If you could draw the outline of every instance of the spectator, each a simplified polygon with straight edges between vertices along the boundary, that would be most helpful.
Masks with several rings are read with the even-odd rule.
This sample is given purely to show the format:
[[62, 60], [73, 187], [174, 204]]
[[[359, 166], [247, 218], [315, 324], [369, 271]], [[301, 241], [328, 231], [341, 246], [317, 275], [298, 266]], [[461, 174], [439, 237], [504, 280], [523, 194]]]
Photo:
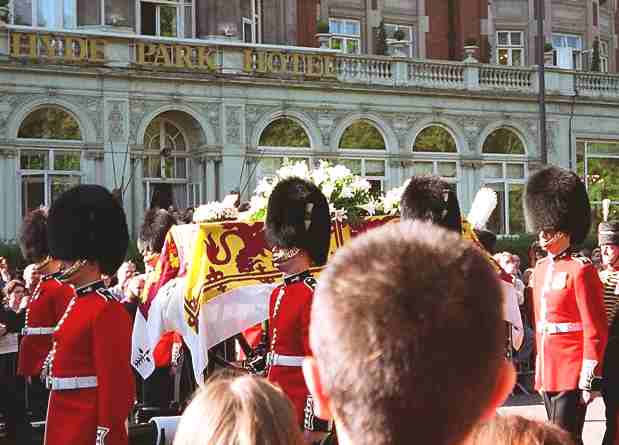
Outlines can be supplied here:
[[598, 271], [603, 269], [603, 264], [601, 250], [599, 247], [596, 247], [591, 253], [590, 257], [594, 265]]
[[38, 265], [36, 264], [30, 264], [24, 269], [23, 276], [24, 282], [26, 286], [26, 291], [28, 295], [33, 295], [36, 288], [40, 282], [41, 276]]
[[116, 274], [117, 284], [108, 288], [108, 289], [115, 299], [119, 301], [123, 301], [127, 295], [127, 290], [129, 283], [130, 279], [136, 274], [136, 266], [134, 262], [130, 260], [124, 262], [119, 268]]
[[480, 425], [474, 431], [470, 445], [575, 445], [569, 433], [554, 425], [518, 416], [498, 416], [488, 422]]
[[493, 255], [494, 257], [504, 271], [512, 277], [512, 282], [518, 298], [518, 305], [520, 306], [524, 304], [524, 291], [525, 287], [523, 281], [519, 278], [520, 272], [519, 267], [520, 261], [519, 257], [508, 252], [504, 252]]
[[0, 290], [4, 288], [7, 283], [11, 280], [11, 277], [9, 272], [8, 263], [5, 257], [0, 257]]
[[217, 445], [303, 445], [304, 442], [292, 404], [280, 389], [263, 378], [246, 375], [237, 377], [220, 377], [212, 379], [199, 391], [184, 413], [175, 436], [174, 445], [212, 444]]
[[394, 445], [414, 443], [440, 445], [455, 445], [464, 443], [477, 423], [492, 416], [511, 391], [516, 377], [512, 364], [504, 359], [504, 328], [502, 308], [502, 289], [496, 273], [478, 249], [455, 233], [418, 221], [411, 223], [390, 224], [361, 235], [337, 251], [321, 275], [313, 302], [310, 329], [310, 343], [315, 357], [305, 359], [304, 373], [320, 418], [334, 418], [339, 442], [344, 445], [355, 444]]
[[0, 306], [0, 412], [5, 418], [7, 438], [16, 443], [30, 443], [30, 425], [26, 416], [25, 403], [25, 383], [23, 378], [16, 375], [19, 339], [18, 334], [24, 326], [25, 314], [23, 301], [27, 300], [25, 296], [25, 286], [23, 282], [16, 280], [12, 280], [7, 283], [3, 290], [4, 295], [3, 302]]

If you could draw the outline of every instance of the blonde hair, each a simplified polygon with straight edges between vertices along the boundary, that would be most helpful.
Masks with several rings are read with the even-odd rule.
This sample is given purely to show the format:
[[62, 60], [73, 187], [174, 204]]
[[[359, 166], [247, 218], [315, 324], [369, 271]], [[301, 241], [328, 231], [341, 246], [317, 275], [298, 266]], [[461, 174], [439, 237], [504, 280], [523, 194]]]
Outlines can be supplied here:
[[175, 445], [304, 445], [303, 437], [292, 404], [280, 388], [273, 385], [265, 379], [248, 375], [241, 376], [220, 376], [210, 379], [203, 388], [199, 389], [182, 417], [174, 441]]
[[510, 416], [497, 416], [492, 420], [488, 422], [480, 424], [474, 431], [472, 435], [471, 445], [575, 445], [569, 433], [556, 426], [551, 424], [529, 419], [519, 416], [512, 415]]

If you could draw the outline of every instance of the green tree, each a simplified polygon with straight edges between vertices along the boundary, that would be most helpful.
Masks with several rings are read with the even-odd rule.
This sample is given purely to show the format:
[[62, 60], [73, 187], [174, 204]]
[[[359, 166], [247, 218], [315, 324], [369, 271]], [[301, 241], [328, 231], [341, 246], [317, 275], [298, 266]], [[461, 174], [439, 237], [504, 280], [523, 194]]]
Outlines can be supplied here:
[[483, 153], [501, 154], [513, 154], [524, 155], [525, 151], [524, 146], [521, 140], [515, 132], [507, 128], [501, 128], [496, 130], [488, 136], [484, 142], [482, 150]]
[[47, 107], [36, 110], [29, 115], [27, 117], [22, 124], [18, 133], [18, 138], [47, 139], [70, 140], [81, 140], [81, 135], [79, 126], [75, 118], [67, 112], [61, 109], [53, 107]]
[[308, 148], [311, 146], [309, 138], [306, 132], [298, 123], [291, 119], [287, 118], [279, 118], [268, 125], [261, 135], [259, 142], [260, 146], [285, 147], [303, 147]]
[[386, 149], [385, 142], [383, 136], [373, 124], [365, 120], [361, 120], [354, 123], [345, 130], [340, 142], [340, 148], [347, 149], [361, 149], [384, 150]]
[[424, 152], [453, 153], [457, 152], [455, 140], [447, 130], [441, 126], [433, 125], [422, 130], [417, 137], [414, 144], [414, 151]]

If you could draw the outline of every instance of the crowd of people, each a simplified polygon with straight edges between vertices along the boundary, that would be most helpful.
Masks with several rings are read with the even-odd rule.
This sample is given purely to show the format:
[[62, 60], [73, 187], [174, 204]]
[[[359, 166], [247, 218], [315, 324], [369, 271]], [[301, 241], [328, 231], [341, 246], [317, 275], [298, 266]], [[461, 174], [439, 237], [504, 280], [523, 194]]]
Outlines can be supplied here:
[[[402, 196], [400, 221], [383, 225], [358, 236], [328, 259], [332, 220], [327, 199], [314, 184], [296, 177], [278, 182], [269, 199], [264, 232], [276, 267], [283, 273], [283, 282], [270, 294], [265, 367], [251, 372], [235, 367], [214, 374], [189, 398], [174, 439], [175, 445], [204, 444], [386, 444], [423, 443], [442, 445], [529, 444], [582, 444], [582, 429], [587, 405], [603, 390], [608, 425], [603, 445], [619, 444], [616, 427], [619, 410], [618, 336], [614, 331], [619, 289], [619, 222], [605, 221], [599, 226], [600, 266], [574, 251], [590, 230], [590, 206], [583, 183], [574, 173], [550, 166], [532, 175], [525, 190], [525, 212], [539, 240], [529, 248], [529, 268], [522, 270], [519, 256], [506, 252], [494, 252], [495, 235], [480, 229], [477, 241], [465, 240], [457, 196], [443, 180], [434, 176], [413, 177]], [[24, 271], [23, 281], [12, 279], [6, 260], [0, 257], [0, 277], [5, 297], [0, 312], [0, 405], [10, 441], [26, 444], [31, 434], [27, 413], [38, 405], [46, 421], [45, 444], [126, 445], [129, 440], [127, 422], [138, 399], [142, 405], [169, 406], [171, 369], [178, 371], [179, 336], [171, 331], [161, 339], [155, 359], [159, 371], [143, 382], [130, 366], [132, 320], [143, 298], [144, 289], [168, 231], [177, 221], [170, 209], [148, 211], [139, 236], [146, 270], [140, 272], [132, 261], [123, 261], [129, 236], [122, 207], [104, 187], [81, 185], [62, 194], [49, 210], [33, 211], [24, 221], [20, 238], [23, 255], [32, 262]], [[528, 361], [536, 350], [535, 389], [542, 394], [550, 424], [513, 416], [496, 416], [497, 410], [513, 390], [516, 379], [515, 365]], [[524, 322], [525, 340], [514, 361], [505, 349], [504, 281], [514, 288]]]

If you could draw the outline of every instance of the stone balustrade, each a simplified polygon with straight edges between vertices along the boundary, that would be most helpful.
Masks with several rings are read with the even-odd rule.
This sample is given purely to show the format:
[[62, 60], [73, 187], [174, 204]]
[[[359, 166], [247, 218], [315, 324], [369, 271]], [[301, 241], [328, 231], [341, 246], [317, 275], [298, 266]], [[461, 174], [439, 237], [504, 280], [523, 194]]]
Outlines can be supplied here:
[[[539, 86], [537, 67], [508, 67], [470, 62], [455, 62], [366, 55], [346, 55], [327, 49], [255, 44], [247, 44], [234, 40], [218, 38], [208, 40], [147, 37], [90, 30], [76, 31], [61, 31], [19, 26], [0, 26], [0, 59], [7, 63], [34, 60], [44, 66], [65, 64], [74, 67], [79, 64], [89, 67], [136, 70], [192, 72], [197, 75], [206, 74], [222, 77], [254, 76], [263, 79], [292, 79], [302, 81], [332, 82], [396, 88], [449, 90], [479, 92], [502, 92], [506, 94], [537, 95]], [[619, 99], [619, 75], [584, 72], [546, 68], [546, 90], [549, 95], [578, 96]]]

